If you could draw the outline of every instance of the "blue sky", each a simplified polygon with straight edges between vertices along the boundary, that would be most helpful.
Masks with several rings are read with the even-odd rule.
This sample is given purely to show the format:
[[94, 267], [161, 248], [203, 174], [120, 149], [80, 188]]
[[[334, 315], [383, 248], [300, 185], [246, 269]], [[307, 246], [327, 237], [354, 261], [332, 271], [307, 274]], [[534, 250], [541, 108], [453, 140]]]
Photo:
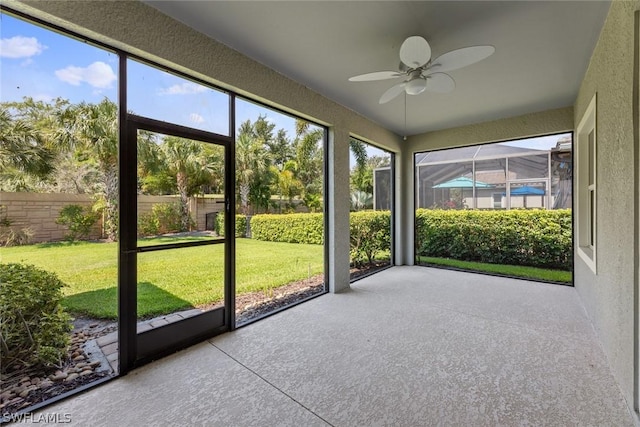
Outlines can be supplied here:
[[[73, 102], [99, 102], [105, 97], [117, 103], [118, 56], [113, 53], [12, 17], [2, 13], [0, 23], [0, 101], [18, 101], [27, 96], [47, 101], [60, 96]], [[131, 60], [128, 63], [128, 109], [136, 114], [222, 134], [228, 134], [227, 96], [223, 93]], [[276, 125], [276, 129], [284, 128], [291, 139], [294, 135], [295, 119], [277, 112], [245, 101], [238, 101], [236, 113], [238, 124], [247, 119], [254, 120], [261, 114]], [[506, 143], [510, 145], [530, 148], [547, 149], [555, 145], [560, 136], [552, 136]], [[371, 150], [369, 155], [380, 154], [380, 150]]]
[[[2, 13], [0, 24], [0, 101], [19, 101], [26, 95], [45, 102], [61, 96], [75, 103], [83, 101], [95, 103], [99, 102], [105, 97], [117, 103], [118, 59], [116, 54], [9, 16]], [[130, 60], [128, 64], [128, 109], [136, 114], [222, 134], [228, 134], [228, 96], [223, 93], [140, 63]], [[237, 123], [249, 119], [254, 120], [261, 114], [276, 125], [276, 129], [284, 128], [290, 137], [294, 136], [295, 120], [290, 117], [245, 101], [237, 101]]]

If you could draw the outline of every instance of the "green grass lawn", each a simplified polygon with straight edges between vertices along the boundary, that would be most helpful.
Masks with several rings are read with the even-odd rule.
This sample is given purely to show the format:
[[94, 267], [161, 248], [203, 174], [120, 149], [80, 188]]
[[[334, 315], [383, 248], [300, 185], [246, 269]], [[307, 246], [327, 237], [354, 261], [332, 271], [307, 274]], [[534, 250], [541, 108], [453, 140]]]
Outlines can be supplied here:
[[566, 283], [570, 283], [572, 279], [572, 273], [567, 271], [545, 269], [533, 267], [482, 263], [478, 262], [461, 261], [453, 259], [419, 256], [418, 259], [419, 263], [433, 264], [452, 267], [466, 270], [492, 273], [531, 279]]
[[[222, 300], [224, 292], [224, 245], [212, 245], [151, 252], [138, 254], [138, 317], [145, 317], [169, 313], [183, 309], [211, 304]], [[117, 243], [63, 242], [3, 248], [1, 261], [5, 263], [18, 262], [32, 264], [48, 271], [55, 272], [67, 286], [64, 291], [63, 305], [71, 312], [99, 318], [117, 318]], [[249, 239], [238, 239], [236, 254], [236, 290], [238, 294], [261, 290], [266, 290], [315, 275], [323, 272], [323, 247], [319, 245], [294, 244], [258, 241]], [[141, 245], [175, 242], [175, 238], [144, 239]]]

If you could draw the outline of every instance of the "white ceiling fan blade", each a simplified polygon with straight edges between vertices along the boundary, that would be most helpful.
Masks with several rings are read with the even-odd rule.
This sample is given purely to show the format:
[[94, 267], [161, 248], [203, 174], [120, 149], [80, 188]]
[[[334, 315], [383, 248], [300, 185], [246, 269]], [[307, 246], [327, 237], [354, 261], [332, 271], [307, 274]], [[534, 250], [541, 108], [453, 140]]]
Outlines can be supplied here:
[[433, 92], [442, 93], [447, 93], [452, 91], [455, 87], [455, 81], [448, 75], [444, 73], [433, 73], [427, 76], [427, 82], [426, 89]]
[[379, 104], [383, 104], [388, 102], [399, 95], [400, 94], [404, 91], [406, 85], [406, 81], [402, 83], [398, 84], [391, 87], [391, 88], [384, 92], [379, 101]]
[[495, 52], [495, 47], [486, 45], [488, 46], [476, 46], [461, 48], [445, 53], [434, 60], [429, 68], [436, 72], [450, 71], [464, 67], [480, 61], [490, 56]]
[[400, 58], [403, 63], [411, 68], [417, 68], [426, 64], [431, 57], [431, 49], [429, 44], [423, 37], [417, 36], [410, 36], [402, 44], [400, 50]]
[[354, 82], [363, 81], [370, 81], [383, 80], [400, 77], [405, 75], [396, 71], [381, 71], [379, 72], [375, 72], [354, 76], [347, 80]]

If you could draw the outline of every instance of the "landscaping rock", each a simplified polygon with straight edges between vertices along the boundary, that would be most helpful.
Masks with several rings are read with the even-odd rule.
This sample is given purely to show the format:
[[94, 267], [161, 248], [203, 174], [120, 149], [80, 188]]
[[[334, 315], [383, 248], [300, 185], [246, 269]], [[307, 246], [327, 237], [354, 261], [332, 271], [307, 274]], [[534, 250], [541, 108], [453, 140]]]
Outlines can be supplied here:
[[49, 378], [53, 381], [60, 381], [65, 380], [68, 376], [69, 375], [65, 372], [61, 372], [61, 373], [54, 375], [53, 375]]

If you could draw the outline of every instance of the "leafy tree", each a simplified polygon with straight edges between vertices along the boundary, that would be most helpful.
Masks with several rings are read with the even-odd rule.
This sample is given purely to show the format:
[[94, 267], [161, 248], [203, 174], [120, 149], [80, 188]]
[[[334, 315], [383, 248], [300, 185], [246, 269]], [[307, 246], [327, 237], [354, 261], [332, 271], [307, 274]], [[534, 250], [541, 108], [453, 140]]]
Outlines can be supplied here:
[[286, 163], [294, 159], [295, 153], [291, 142], [288, 138], [285, 129], [280, 129], [274, 139], [267, 143], [272, 163], [281, 171], [285, 170]]

